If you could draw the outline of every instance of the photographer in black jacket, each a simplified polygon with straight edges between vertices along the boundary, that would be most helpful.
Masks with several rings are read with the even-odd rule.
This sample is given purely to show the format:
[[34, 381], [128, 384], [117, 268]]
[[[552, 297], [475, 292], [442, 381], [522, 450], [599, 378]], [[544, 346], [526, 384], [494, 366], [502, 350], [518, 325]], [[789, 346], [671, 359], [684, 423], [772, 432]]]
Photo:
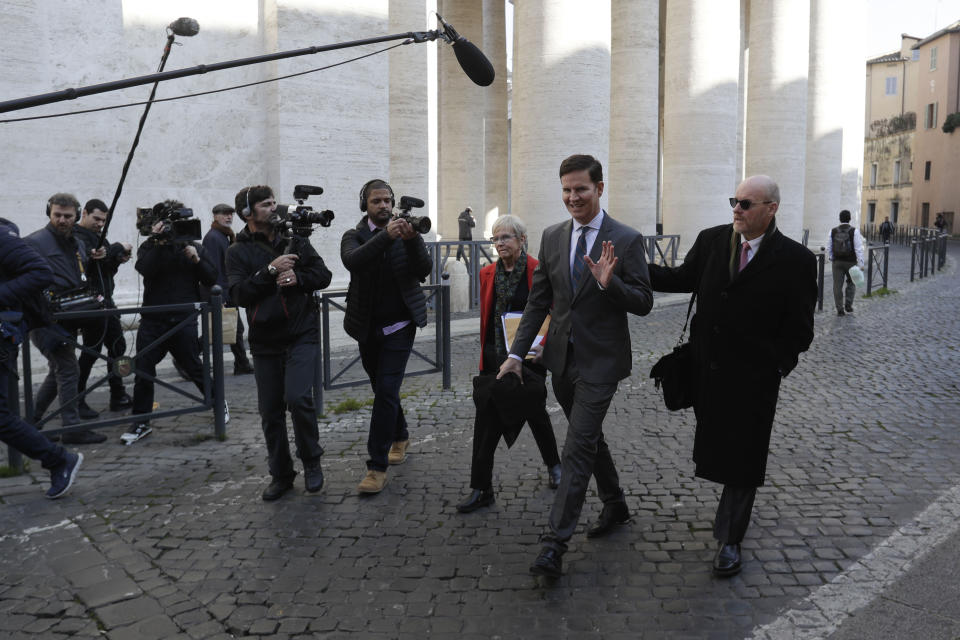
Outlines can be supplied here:
[[[24, 238], [47, 262], [53, 273], [54, 280], [48, 291], [54, 295], [74, 294], [90, 288], [87, 273], [93, 259], [103, 259], [105, 250], [92, 251], [73, 233], [80, 205], [73, 195], [59, 192], [49, 198], [46, 209], [49, 224]], [[60, 399], [62, 425], [67, 426], [77, 424], [83, 419], [94, 419], [99, 416], [87, 408], [79, 409], [76, 398], [78, 391], [79, 369], [75, 346], [69, 341], [76, 336], [81, 323], [74, 321], [62, 321], [32, 330], [30, 339], [46, 358], [48, 363], [48, 373], [37, 392], [34, 401], [34, 421], [38, 420], [56, 397]], [[61, 441], [72, 444], [93, 444], [105, 441], [107, 436], [89, 430], [65, 433]]]
[[[104, 296], [104, 308], [117, 308], [112, 298], [115, 287], [114, 278], [120, 265], [131, 260], [132, 245], [124, 243], [110, 243], [104, 239], [106, 254], [102, 259], [93, 261], [90, 266], [88, 277], [90, 288]], [[82, 325], [83, 346], [98, 352], [106, 345], [108, 356], [113, 359], [124, 354], [127, 346], [119, 316], [111, 315]], [[88, 247], [96, 247], [108, 216], [108, 206], [100, 199], [91, 199], [84, 206], [80, 219], [74, 228], [74, 234]], [[126, 392], [122, 379], [112, 374], [108, 380], [110, 391], [110, 411], [122, 411], [132, 407], [132, 400]], [[78, 391], [84, 391], [92, 368], [97, 359], [94, 355], [84, 352], [79, 355], [79, 376]], [[80, 409], [86, 408], [86, 402], [81, 400]]]
[[359, 207], [365, 214], [354, 228], [345, 232], [341, 240], [341, 260], [351, 274], [344, 323], [345, 332], [357, 341], [363, 367], [370, 380], [374, 396], [367, 447], [368, 451], [367, 471], [357, 488], [361, 494], [375, 494], [381, 492], [387, 481], [387, 467], [405, 462], [409, 440], [408, 426], [400, 402], [399, 392], [417, 328], [427, 324], [426, 301], [420, 285], [431, 272], [432, 261], [422, 237], [407, 220], [393, 215], [394, 193], [389, 184], [381, 180], [371, 180], [361, 188]]
[[[135, 268], [143, 277], [143, 306], [195, 303], [202, 300], [201, 284], [209, 287], [215, 285], [217, 274], [214, 265], [204, 257], [204, 253], [194, 242], [183, 242], [170, 238], [165, 231], [164, 217], [183, 209], [182, 203], [170, 199], [154, 205], [154, 215], [160, 220], [153, 225], [150, 237], [139, 247]], [[203, 395], [203, 372], [196, 322], [189, 322], [157, 345], [145, 351], [153, 343], [190, 315], [192, 311], [142, 313], [136, 339], [136, 373], [132, 414], [145, 416], [153, 411], [155, 367], [168, 352], [182, 365], [189, 378]], [[142, 419], [120, 438], [124, 444], [130, 445], [153, 432], [147, 419]]]
[[267, 448], [269, 470], [272, 480], [261, 496], [264, 501], [276, 500], [292, 488], [295, 475], [286, 429], [285, 408], [290, 411], [298, 455], [303, 464], [307, 492], [317, 492], [322, 488], [324, 480], [320, 462], [322, 454], [313, 395], [318, 316], [313, 293], [328, 286], [333, 276], [308, 240], [295, 235], [288, 239], [277, 231], [276, 201], [271, 187], [261, 185], [244, 188], [235, 197], [236, 210], [247, 224], [227, 251], [226, 264], [231, 302], [246, 309], [262, 427]]

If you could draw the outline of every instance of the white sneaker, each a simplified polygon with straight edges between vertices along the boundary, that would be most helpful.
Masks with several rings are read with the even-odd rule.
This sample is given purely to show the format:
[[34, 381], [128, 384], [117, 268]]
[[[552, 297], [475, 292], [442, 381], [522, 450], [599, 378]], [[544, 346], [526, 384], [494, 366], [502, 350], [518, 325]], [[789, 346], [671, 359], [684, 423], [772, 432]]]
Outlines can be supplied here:
[[121, 435], [121, 442], [128, 446], [142, 439], [152, 433], [152, 429], [149, 424], [144, 422], [135, 424], [130, 431], [126, 432]]

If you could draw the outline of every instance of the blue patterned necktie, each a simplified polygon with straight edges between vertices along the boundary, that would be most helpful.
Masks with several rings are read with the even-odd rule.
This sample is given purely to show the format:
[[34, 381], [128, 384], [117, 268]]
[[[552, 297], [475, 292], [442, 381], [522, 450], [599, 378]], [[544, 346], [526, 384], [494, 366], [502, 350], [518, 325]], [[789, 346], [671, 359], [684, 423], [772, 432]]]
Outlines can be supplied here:
[[587, 251], [586, 244], [586, 231], [590, 228], [582, 226], [578, 229], [580, 234], [577, 242], [577, 246], [571, 268], [571, 282], [572, 290], [575, 291], [585, 266], [584, 257]]

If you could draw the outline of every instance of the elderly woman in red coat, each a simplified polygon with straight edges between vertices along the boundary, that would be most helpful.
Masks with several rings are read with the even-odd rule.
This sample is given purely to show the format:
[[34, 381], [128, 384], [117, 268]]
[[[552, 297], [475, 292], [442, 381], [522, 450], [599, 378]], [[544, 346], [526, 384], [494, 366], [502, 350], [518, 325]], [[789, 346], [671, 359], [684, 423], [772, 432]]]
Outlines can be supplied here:
[[[492, 241], [498, 255], [498, 261], [482, 269], [479, 274], [481, 311], [481, 375], [495, 375], [507, 354], [501, 319], [505, 312], [521, 312], [525, 307], [538, 260], [526, 254], [526, 226], [517, 216], [505, 215], [494, 221]], [[493, 503], [492, 474], [495, 450], [503, 433], [494, 420], [485, 419], [478, 411], [474, 432], [471, 474], [471, 494], [456, 507], [459, 512], [467, 513]], [[544, 400], [535, 407], [527, 407], [526, 417], [548, 471], [549, 487], [556, 488], [560, 481], [561, 467], [555, 436]], [[540, 364], [532, 363], [527, 365], [545, 377], [546, 372]]]

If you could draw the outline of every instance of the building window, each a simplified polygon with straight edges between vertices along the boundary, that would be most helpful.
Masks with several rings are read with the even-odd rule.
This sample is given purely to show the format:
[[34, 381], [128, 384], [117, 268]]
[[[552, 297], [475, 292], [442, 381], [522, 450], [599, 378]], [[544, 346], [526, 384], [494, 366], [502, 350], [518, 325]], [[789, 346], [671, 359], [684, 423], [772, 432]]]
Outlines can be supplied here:
[[897, 186], [900, 182], [901, 166], [901, 161], [897, 159], [894, 163], [893, 176], [893, 184]]
[[925, 113], [925, 129], [937, 128], [937, 110], [938, 103], [930, 103], [926, 106]]
[[867, 206], [868, 208], [868, 222], [873, 223], [875, 222], [876, 212], [876, 202], [869, 202]]
[[924, 170], [924, 180], [929, 181], [931, 176], [932, 162], [926, 160]]
[[876, 187], [877, 181], [878, 166], [877, 163], [872, 163], [871, 167], [870, 180], [870, 187]]
[[920, 58], [920, 52], [918, 49], [914, 49], [912, 52], [911, 60], [914, 61], [918, 61]]
[[897, 95], [897, 77], [888, 77], [886, 78], [885, 95]]
[[923, 202], [921, 209], [921, 227], [925, 228], [929, 227], [930, 205], [928, 202]]
[[933, 46], [935, 47], [931, 47], [930, 54], [930, 71], [936, 70], [937, 66], [937, 47]]
[[891, 201], [890, 206], [890, 219], [893, 224], [898, 224], [899, 202], [897, 201]]

